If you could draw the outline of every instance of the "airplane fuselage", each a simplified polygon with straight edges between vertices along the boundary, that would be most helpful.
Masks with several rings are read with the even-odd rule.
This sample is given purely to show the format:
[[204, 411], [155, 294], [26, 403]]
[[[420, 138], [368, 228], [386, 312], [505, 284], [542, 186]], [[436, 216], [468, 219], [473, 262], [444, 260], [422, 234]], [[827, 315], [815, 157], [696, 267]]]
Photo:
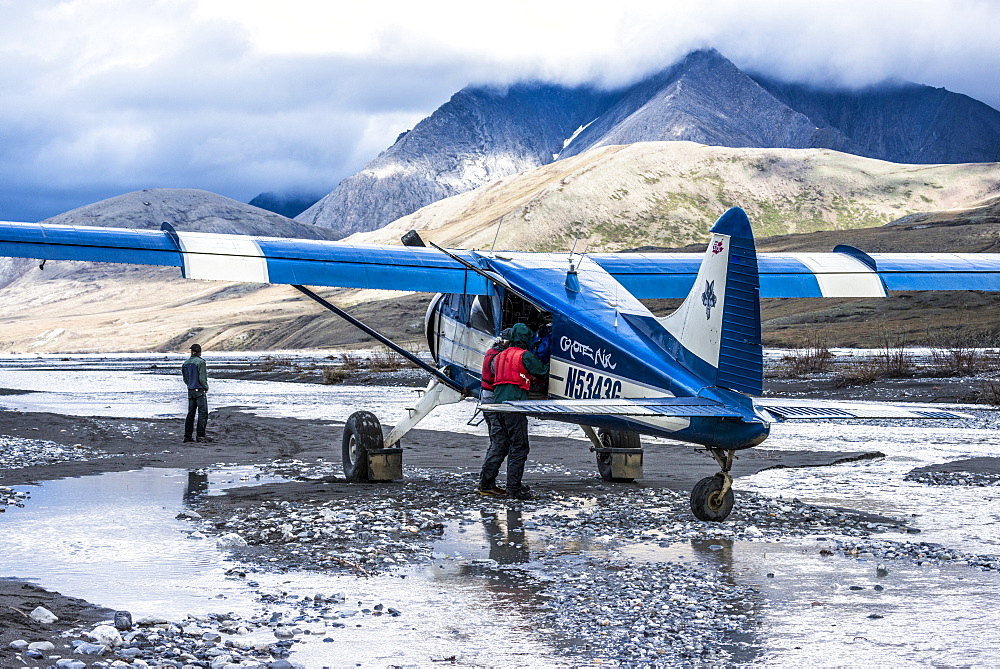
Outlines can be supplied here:
[[644, 333], [643, 321], [656, 318], [637, 299], [595, 264], [584, 261], [569, 283], [566, 268], [552, 266], [541, 273], [535, 258], [530, 281], [519, 281], [517, 253], [505, 257], [485, 259], [491, 270], [501, 276], [512, 288], [498, 287], [494, 295], [438, 295], [431, 301], [426, 318], [428, 344], [438, 366], [447, 366], [451, 377], [460, 382], [470, 394], [479, 395], [481, 369], [485, 352], [502, 329], [521, 321], [535, 329], [544, 322], [550, 324], [550, 372], [541, 399], [601, 400], [625, 398], [698, 397], [720, 401], [741, 411], [740, 418], [618, 416], [601, 414], [552, 416], [548, 419], [614, 430], [623, 430], [684, 441], [719, 449], [744, 449], [760, 443], [768, 436], [770, 423], [755, 410], [748, 395], [716, 386], [672, 356], [661, 343]]

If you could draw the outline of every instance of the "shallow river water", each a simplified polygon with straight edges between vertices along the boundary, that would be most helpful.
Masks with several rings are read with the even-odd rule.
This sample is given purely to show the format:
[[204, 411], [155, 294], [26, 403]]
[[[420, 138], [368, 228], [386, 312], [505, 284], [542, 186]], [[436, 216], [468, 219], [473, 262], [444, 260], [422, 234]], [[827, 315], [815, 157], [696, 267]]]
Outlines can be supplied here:
[[[524, 545], [497, 544], [478, 509], [447, 526], [432, 563], [368, 579], [311, 572], [251, 575], [256, 584], [226, 575], [237, 564], [179, 515], [196, 486], [215, 495], [228, 487], [258, 483], [255, 469], [218, 467], [196, 482], [183, 470], [148, 469], [63, 480], [16, 488], [32, 495], [24, 508], [10, 507], [0, 518], [5, 550], [0, 551], [0, 577], [18, 577], [107, 607], [170, 617], [230, 610], [247, 616], [260, 609], [259, 593], [280, 591], [303, 595], [341, 592], [354, 608], [382, 603], [405, 613], [400, 619], [365, 617], [363, 625], [339, 629], [334, 643], [324, 643], [322, 627], [297, 648], [291, 659], [311, 667], [336, 662], [380, 666], [458, 655], [469, 664], [566, 664], [557, 653], [561, 641], [530, 629], [529, 594], [482, 576], [469, 567], [486, 558], [532, 570], [534, 557], [528, 546], [545, 542], [544, 528], [523, 525]], [[1000, 661], [1000, 575], [961, 565], [891, 561], [888, 576], [877, 577], [872, 559], [819, 556], [833, 535], [772, 542], [697, 540], [661, 546], [654, 541], [624, 545], [580, 544], [576, 553], [627, 558], [667, 565], [667, 561], [698, 562], [758, 591], [754, 631], [738, 660], [792, 665], [953, 664], [993, 665]], [[771, 470], [737, 480], [735, 489], [906, 518], [922, 540], [979, 554], [1000, 555], [1000, 487], [929, 486], [902, 480], [906, 472], [921, 465], [995, 454], [997, 419], [988, 413], [976, 421], [955, 426], [776, 424], [765, 447], [786, 450], [881, 450], [887, 458], [829, 467]], [[0, 397], [0, 408], [68, 414], [147, 417], [181, 414], [177, 378], [140, 372], [148, 358], [115, 358], [99, 371], [72, 368], [81, 361], [8, 359], [0, 372], [0, 387], [36, 391]], [[385, 425], [402, 416], [412, 397], [408, 389], [218, 380], [213, 381], [213, 404], [246, 406], [270, 416], [346, 419], [360, 404], [373, 405]], [[474, 407], [467, 403], [440, 408], [421, 428], [482, 432], [466, 424]], [[580, 437], [573, 426], [537, 424], [533, 432]], [[506, 530], [531, 519], [515, 513], [501, 520]], [[904, 542], [913, 536], [889, 533], [884, 539]]]

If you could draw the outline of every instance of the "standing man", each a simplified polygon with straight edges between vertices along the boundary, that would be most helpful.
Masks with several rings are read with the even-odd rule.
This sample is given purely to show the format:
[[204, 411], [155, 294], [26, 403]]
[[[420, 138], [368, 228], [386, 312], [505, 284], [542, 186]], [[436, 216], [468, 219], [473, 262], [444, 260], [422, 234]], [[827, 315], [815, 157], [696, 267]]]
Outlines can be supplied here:
[[[508, 451], [507, 440], [500, 413], [484, 410], [483, 415], [489, 431], [490, 443], [482, 469], [478, 491], [480, 495], [499, 497], [506, 496], [506, 490], [496, 485], [496, 477], [500, 466]], [[494, 402], [495, 360], [497, 355], [509, 346], [510, 329], [505, 329], [486, 352], [481, 372], [480, 404], [490, 404]]]
[[213, 441], [206, 434], [208, 416], [207, 393], [208, 387], [207, 366], [201, 355], [202, 350], [200, 344], [193, 344], [190, 348], [191, 356], [182, 364], [182, 373], [183, 379], [188, 389], [188, 409], [185, 424], [184, 442], [192, 442], [195, 428], [195, 416], [197, 411], [197, 442], [209, 442]]
[[[532, 337], [531, 329], [521, 322], [511, 328], [510, 345], [495, 357], [494, 402], [520, 401], [528, 398], [532, 375], [543, 376], [548, 375], [549, 365], [543, 363], [529, 349]], [[502, 412], [500, 416], [506, 442], [504, 452], [494, 464], [488, 457], [484, 464], [481, 481], [495, 480], [503, 455], [507, 455], [507, 470], [506, 491], [508, 496], [515, 499], [532, 499], [531, 492], [522, 483], [523, 473], [529, 450], [526, 414]]]

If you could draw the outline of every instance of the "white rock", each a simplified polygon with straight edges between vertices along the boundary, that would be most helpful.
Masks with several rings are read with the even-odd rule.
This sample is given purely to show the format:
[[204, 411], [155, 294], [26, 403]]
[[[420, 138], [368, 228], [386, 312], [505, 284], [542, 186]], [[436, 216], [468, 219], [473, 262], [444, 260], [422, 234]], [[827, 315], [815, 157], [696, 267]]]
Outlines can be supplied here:
[[28, 616], [39, 623], [48, 624], [58, 621], [60, 619], [49, 610], [41, 606], [37, 606]]
[[42, 652], [46, 652], [54, 650], [55, 646], [51, 642], [45, 641], [41, 641], [28, 644], [27, 649], [30, 650], [36, 650]]
[[112, 626], [108, 625], [100, 625], [86, 635], [95, 642], [111, 647], [117, 647], [123, 645], [123, 640], [118, 630]]
[[245, 547], [249, 544], [241, 536], [235, 533], [227, 533], [218, 538], [216, 543], [219, 548], [226, 548]]
[[154, 616], [145, 616], [137, 621], [137, 624], [141, 626], [152, 626], [162, 624], [167, 624], [168, 622], [165, 618]]

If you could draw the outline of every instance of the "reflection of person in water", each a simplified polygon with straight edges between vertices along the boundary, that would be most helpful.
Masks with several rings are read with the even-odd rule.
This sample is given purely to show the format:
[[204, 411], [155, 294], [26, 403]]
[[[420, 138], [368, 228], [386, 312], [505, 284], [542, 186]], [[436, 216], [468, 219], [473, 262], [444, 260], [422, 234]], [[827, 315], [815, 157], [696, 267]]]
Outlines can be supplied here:
[[208, 491], [208, 474], [204, 469], [188, 470], [187, 483], [183, 496], [184, 502], [192, 502], [198, 499], [204, 493]]
[[483, 511], [482, 516], [484, 527], [490, 546], [490, 552], [489, 557], [499, 564], [517, 564], [528, 562], [530, 558], [520, 510], [506, 509], [506, 532], [501, 526], [496, 513]]

